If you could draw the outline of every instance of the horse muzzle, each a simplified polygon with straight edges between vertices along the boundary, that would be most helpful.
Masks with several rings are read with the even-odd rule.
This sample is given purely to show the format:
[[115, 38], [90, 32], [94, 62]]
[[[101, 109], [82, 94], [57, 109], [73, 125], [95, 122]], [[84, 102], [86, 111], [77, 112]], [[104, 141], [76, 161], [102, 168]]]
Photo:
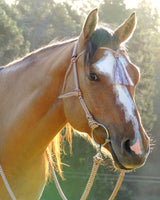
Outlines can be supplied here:
[[[98, 147], [98, 149], [102, 147], [108, 148], [106, 149], [110, 151], [114, 162], [115, 167], [121, 170], [132, 170], [141, 167], [145, 162], [149, 154], [150, 148], [150, 139], [146, 134], [144, 130], [142, 133], [143, 138], [138, 138], [130, 139], [132, 138], [125, 139], [117, 136], [121, 136], [120, 132], [118, 135], [116, 132], [116, 136], [112, 136], [109, 132], [105, 125], [98, 123], [96, 128], [92, 129], [91, 134], [92, 138], [94, 142]], [[103, 140], [102, 138], [103, 143], [98, 141], [96, 137], [98, 135], [100, 135], [100, 131], [102, 133], [103, 131]]]
[[144, 143], [146, 145], [141, 145], [141, 147], [139, 147], [138, 143], [139, 143], [138, 141], [133, 145], [131, 141], [129, 140], [122, 141], [118, 143], [115, 141], [111, 139], [111, 140], [109, 143], [109, 149], [112, 155], [114, 162], [115, 167], [119, 169], [130, 170], [132, 170], [140, 167], [144, 165], [147, 158], [149, 154], [150, 150], [150, 140], [148, 136], [147, 136]]

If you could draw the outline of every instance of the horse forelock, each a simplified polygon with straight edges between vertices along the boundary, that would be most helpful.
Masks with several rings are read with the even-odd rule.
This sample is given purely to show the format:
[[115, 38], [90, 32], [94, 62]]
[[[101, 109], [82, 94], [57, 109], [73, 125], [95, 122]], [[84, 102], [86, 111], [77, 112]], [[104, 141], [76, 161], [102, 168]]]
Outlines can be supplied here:
[[100, 29], [96, 29], [91, 38], [87, 43], [86, 47], [85, 60], [85, 65], [90, 66], [92, 63], [93, 58], [97, 49], [100, 47], [106, 47], [110, 48], [114, 50], [117, 50], [119, 47], [119, 43], [117, 38], [113, 31], [110, 29], [98, 28]]

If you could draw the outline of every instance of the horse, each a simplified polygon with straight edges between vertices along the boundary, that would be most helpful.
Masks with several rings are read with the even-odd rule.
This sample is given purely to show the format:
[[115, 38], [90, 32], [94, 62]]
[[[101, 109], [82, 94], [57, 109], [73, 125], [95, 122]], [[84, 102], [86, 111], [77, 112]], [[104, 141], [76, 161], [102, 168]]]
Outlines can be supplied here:
[[[98, 11], [95, 9], [88, 14], [81, 31], [79, 38], [74, 39], [56, 44], [51, 44], [35, 51], [24, 57], [9, 64], [1, 69], [0, 74], [0, 94], [1, 98], [0, 109], [0, 164], [11, 187], [16, 199], [31, 200], [40, 199], [46, 183], [49, 173], [49, 166], [46, 157], [46, 148], [52, 143], [53, 139], [57, 137], [57, 133], [68, 123], [76, 130], [87, 133], [91, 138], [91, 131], [95, 142], [110, 152], [115, 167], [120, 170], [133, 170], [144, 165], [150, 150], [150, 140], [142, 125], [140, 116], [135, 103], [135, 89], [140, 77], [140, 71], [138, 67], [131, 62], [123, 44], [131, 38], [136, 26], [136, 14], [134, 13], [119, 26], [114, 31], [103, 27], [96, 27], [98, 23]], [[10, 200], [10, 197], [0, 176], [0, 199]]]

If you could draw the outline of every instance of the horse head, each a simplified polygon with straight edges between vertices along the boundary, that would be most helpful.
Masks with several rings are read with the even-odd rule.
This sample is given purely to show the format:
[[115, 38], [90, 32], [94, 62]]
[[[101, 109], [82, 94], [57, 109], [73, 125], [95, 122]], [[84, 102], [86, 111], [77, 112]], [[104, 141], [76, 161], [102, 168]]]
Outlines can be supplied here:
[[[114, 31], [102, 28], [96, 28], [97, 24], [97, 8], [88, 15], [77, 43], [76, 56], [80, 55], [76, 61], [77, 72], [79, 88], [81, 92], [86, 106], [96, 122], [100, 123], [101, 125], [94, 128], [93, 133], [94, 140], [99, 144], [103, 145], [111, 154], [116, 167], [120, 169], [131, 170], [139, 167], [143, 165], [149, 153], [149, 139], [142, 125], [140, 117], [135, 102], [135, 89], [140, 77], [140, 73], [139, 68], [132, 63], [127, 55], [123, 45], [133, 34], [136, 24], [136, 15], [134, 13], [122, 24]], [[91, 130], [80, 102], [77, 97], [74, 96], [63, 100], [65, 113], [67, 119], [72, 126], [79, 131], [88, 133], [91, 136]], [[71, 70], [66, 82], [64, 90], [65, 92], [73, 90], [75, 86], [74, 79], [74, 72]], [[104, 144], [108, 133], [109, 135], [109, 143]]]

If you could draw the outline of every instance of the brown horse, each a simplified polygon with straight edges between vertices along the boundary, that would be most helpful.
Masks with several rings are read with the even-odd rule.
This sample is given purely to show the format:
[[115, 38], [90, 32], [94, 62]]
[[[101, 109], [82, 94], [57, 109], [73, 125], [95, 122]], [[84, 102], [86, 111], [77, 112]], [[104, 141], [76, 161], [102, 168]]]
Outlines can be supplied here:
[[[61, 129], [69, 122], [73, 128], [91, 135], [91, 130], [83, 108], [78, 97], [74, 95], [66, 98], [58, 98], [62, 95], [75, 90], [75, 74], [71, 64], [70, 66], [73, 48], [77, 56], [72, 59], [72, 63], [76, 63], [79, 88], [85, 104], [93, 118], [92, 121], [103, 124], [95, 128], [93, 138], [99, 144], [104, 144], [106, 139], [110, 142], [103, 146], [112, 154], [115, 166], [119, 169], [131, 170], [139, 167], [144, 164], [149, 153], [149, 139], [141, 123], [140, 117], [136, 107], [134, 99], [135, 87], [139, 80], [140, 74], [138, 69], [129, 59], [122, 47], [122, 43], [126, 42], [132, 35], [134, 31], [136, 23], [136, 17], [134, 13], [120, 26], [114, 31], [101, 28], [96, 29], [97, 21], [97, 8], [88, 15], [79, 38], [59, 44], [50, 45], [34, 52], [20, 60], [18, 60], [1, 69], [0, 74], [0, 94], [1, 98], [0, 109], [0, 162], [9, 183], [17, 199], [30, 200], [40, 199], [42, 193], [45, 185], [48, 174], [48, 163], [45, 158], [45, 152], [48, 145]], [[10, 198], [2, 180], [0, 176], [0, 199], [10, 200]], [[110, 133], [108, 139], [106, 133]]]

